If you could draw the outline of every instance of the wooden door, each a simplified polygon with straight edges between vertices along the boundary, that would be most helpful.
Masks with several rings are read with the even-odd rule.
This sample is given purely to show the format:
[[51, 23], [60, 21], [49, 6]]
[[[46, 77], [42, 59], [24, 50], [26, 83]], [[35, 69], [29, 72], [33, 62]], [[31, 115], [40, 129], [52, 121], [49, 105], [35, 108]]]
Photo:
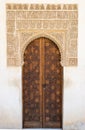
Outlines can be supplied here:
[[50, 40], [46, 38], [42, 37], [43, 38], [39, 38], [31, 42], [27, 47], [24, 54], [24, 62], [22, 74], [23, 76], [22, 81], [23, 79], [23, 127], [26, 128], [62, 128], [62, 93], [63, 75], [63, 69], [60, 63], [61, 58], [59, 50], [57, 46]]

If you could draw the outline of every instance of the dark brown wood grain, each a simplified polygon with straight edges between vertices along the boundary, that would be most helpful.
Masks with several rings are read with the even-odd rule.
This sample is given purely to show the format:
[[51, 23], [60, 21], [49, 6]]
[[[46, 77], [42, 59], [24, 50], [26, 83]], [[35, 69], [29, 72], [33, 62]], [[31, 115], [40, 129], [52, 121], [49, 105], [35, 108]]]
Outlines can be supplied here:
[[25, 50], [24, 55], [24, 62], [22, 74], [23, 75], [22, 79], [23, 83], [23, 128], [62, 128], [62, 94], [63, 76], [63, 68], [60, 63], [61, 57], [59, 50], [55, 43], [54, 43], [50, 40], [46, 38], [42, 37], [35, 40], [30, 43]]

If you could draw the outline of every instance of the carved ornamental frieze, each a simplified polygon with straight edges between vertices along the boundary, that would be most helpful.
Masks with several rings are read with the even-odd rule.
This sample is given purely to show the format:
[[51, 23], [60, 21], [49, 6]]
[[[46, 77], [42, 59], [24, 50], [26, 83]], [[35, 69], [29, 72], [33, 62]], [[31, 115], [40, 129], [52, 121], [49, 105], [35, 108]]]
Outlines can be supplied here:
[[77, 66], [78, 59], [77, 50], [78, 44], [77, 46], [78, 30], [78, 8], [76, 4], [32, 4], [7, 4], [6, 6], [6, 10], [7, 18], [6, 16], [7, 30], [7, 66], [21, 66], [23, 63], [23, 54], [26, 47], [31, 41], [35, 39], [40, 37], [44, 37], [48, 38], [54, 42], [56, 43], [59, 48], [61, 55], [61, 62], [62, 66]]

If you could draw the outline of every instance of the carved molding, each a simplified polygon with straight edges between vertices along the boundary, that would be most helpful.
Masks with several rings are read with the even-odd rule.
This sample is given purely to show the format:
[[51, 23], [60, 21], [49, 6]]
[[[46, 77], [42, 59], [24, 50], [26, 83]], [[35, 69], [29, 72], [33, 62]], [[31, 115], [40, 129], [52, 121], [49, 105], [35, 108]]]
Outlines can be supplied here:
[[56, 4], [58, 5], [52, 4], [8, 4], [6, 5], [7, 19], [7, 65], [10, 66], [21, 66], [23, 63], [23, 54], [26, 47], [31, 41], [39, 37], [44, 37], [48, 38], [57, 44], [61, 53], [61, 64], [64, 66], [76, 66], [77, 64], [77, 47], [78, 27], [78, 8], [76, 4]]
[[54, 4], [7, 4], [6, 7], [7, 10], [77, 10], [78, 8], [76, 4], [56, 4], [58, 5]]

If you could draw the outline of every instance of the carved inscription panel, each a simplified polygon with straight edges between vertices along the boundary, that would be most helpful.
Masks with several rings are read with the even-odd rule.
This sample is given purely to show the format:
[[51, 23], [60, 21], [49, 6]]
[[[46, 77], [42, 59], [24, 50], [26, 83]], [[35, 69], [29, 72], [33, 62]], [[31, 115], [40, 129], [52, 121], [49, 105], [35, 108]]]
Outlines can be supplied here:
[[78, 8], [76, 4], [7, 4], [6, 7], [6, 11], [7, 15], [6, 19], [7, 27], [7, 65], [10, 66], [21, 66], [23, 62], [23, 53], [25, 48], [31, 41], [35, 39], [43, 36], [50, 39], [55, 42], [58, 46], [60, 50], [61, 54], [61, 64], [64, 66], [76, 66], [77, 64], [77, 50], [78, 26]]

